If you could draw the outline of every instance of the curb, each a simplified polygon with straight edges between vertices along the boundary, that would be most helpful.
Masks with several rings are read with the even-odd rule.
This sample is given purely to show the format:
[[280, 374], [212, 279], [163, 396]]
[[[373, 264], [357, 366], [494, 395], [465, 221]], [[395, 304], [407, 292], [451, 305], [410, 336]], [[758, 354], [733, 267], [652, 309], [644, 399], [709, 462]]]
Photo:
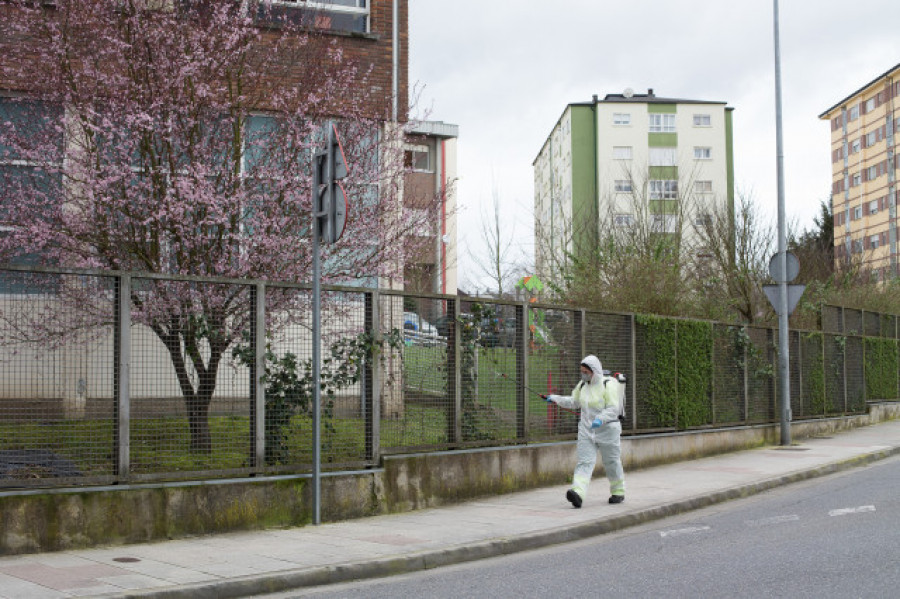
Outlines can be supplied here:
[[469, 544], [399, 556], [328, 566], [237, 578], [230, 580], [176, 586], [163, 589], [101, 596], [140, 599], [235, 599], [257, 594], [274, 593], [415, 572], [488, 558], [496, 557], [586, 539], [736, 499], [748, 497], [779, 487], [864, 466], [900, 454], [900, 446], [861, 455], [845, 460], [764, 480], [685, 499], [602, 520], [504, 538], [496, 538]]

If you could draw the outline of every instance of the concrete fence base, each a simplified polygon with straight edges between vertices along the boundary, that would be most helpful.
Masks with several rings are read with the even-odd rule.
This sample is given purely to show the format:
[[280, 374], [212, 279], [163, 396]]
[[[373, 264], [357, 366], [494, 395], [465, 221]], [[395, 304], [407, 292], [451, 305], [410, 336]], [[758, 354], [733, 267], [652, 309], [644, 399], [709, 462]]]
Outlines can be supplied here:
[[[0, 492], [0, 555], [40, 552], [144, 542], [231, 531], [309, 525], [311, 518], [309, 477], [274, 477], [269, 478], [113, 487]], [[450, 504], [484, 496], [567, 483], [573, 467], [574, 441], [523, 446], [429, 453], [386, 457], [381, 469], [322, 477], [322, 519], [329, 522]], [[623, 458], [625, 471], [779, 443], [780, 425], [768, 425], [623, 437]], [[866, 415], [792, 422], [792, 438], [798, 440], [900, 418], [900, 403], [872, 403]]]

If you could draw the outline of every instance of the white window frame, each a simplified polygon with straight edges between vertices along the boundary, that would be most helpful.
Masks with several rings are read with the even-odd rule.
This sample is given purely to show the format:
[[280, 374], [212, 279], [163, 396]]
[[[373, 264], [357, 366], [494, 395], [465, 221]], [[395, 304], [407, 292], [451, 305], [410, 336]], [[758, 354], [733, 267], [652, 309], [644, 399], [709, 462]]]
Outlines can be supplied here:
[[649, 166], [677, 166], [676, 154], [677, 150], [675, 147], [651, 147], [649, 150]]
[[[340, 0], [348, 4], [340, 4], [336, 2], [307, 0], [272, 0], [272, 4], [276, 6], [288, 8], [302, 8], [322, 13], [324, 17], [329, 13], [337, 15], [348, 15], [365, 18], [365, 23], [364, 30], [360, 33], [369, 33], [371, 29], [371, 25], [370, 8], [371, 0]], [[343, 29], [337, 28], [333, 29], [337, 31], [342, 31]], [[331, 29], [331, 27], [322, 27], [326, 30]]]
[[862, 207], [860, 206], [854, 206], [851, 220], [858, 220], [862, 218]]
[[[406, 157], [407, 152], [411, 159], [409, 167], [414, 172], [434, 173], [431, 148], [426, 145], [405, 145], [404, 161]], [[417, 156], [425, 155], [427, 162], [426, 168], [419, 168], [417, 165]]]
[[870, 249], [876, 249], [879, 247], [880, 241], [880, 234], [874, 234], [876, 235], [871, 235], [869, 238]]
[[676, 132], [675, 113], [649, 113], [649, 132], [654, 133], [672, 133]]
[[851, 106], [849, 110], [849, 120], [851, 121], [855, 120], [860, 117], [859, 116], [859, 105], [857, 104], [852, 106]]
[[634, 218], [633, 214], [614, 214], [614, 226], [619, 227], [629, 227], [633, 226], [634, 222]]
[[651, 216], [651, 230], [655, 233], [676, 233], [678, 228], [678, 219], [677, 215], [661, 214], [657, 214]]
[[712, 148], [707, 146], [694, 146], [694, 160], [712, 160]]
[[877, 137], [876, 132], [873, 131], [866, 134], [866, 139], [867, 147], [871, 147], [875, 145], [877, 142]]
[[633, 156], [633, 146], [613, 146], [613, 160], [632, 160]]
[[851, 153], [858, 153], [861, 149], [861, 141], [859, 138], [854, 140], [851, 143]]
[[650, 180], [648, 183], [648, 194], [650, 200], [678, 200], [678, 180]]
[[694, 189], [695, 193], [700, 194], [709, 194], [713, 192], [712, 180], [698, 180], [694, 182]]
[[631, 113], [626, 113], [615, 112], [613, 115], [613, 126], [631, 126]]
[[851, 176], [851, 187], [856, 187], [861, 185], [861, 175], [860, 173], [856, 173]]
[[633, 191], [632, 181], [629, 179], [618, 179], [620, 180], [615, 180], [614, 189], [616, 193], [632, 193]]
[[693, 114], [693, 127], [711, 127], [711, 114]]
[[866, 112], [870, 112], [874, 110], [875, 108], [875, 98], [871, 98], [866, 101]]
[[879, 202], [877, 199], [869, 202], [869, 215], [873, 215], [878, 213], [878, 206]]

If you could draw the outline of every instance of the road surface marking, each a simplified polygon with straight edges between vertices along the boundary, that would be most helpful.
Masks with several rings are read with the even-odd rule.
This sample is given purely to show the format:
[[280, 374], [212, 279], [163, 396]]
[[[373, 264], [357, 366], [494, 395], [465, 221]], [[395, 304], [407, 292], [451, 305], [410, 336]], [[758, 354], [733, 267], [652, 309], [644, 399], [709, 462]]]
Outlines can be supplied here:
[[660, 536], [664, 538], [669, 536], [673, 536], [689, 534], [710, 530], [710, 526], [701, 526], [699, 527], [692, 527], [688, 528], [671, 530], [667, 531], [660, 531]]
[[786, 515], [782, 516], [779, 516], [746, 521], [747, 526], [761, 526], [784, 523], [786, 522], [797, 521], [801, 518], [797, 515]]
[[869, 512], [875, 512], [875, 506], [869, 505], [853, 508], [847, 508], [831, 510], [829, 512], [829, 516], [840, 516], [849, 514]]

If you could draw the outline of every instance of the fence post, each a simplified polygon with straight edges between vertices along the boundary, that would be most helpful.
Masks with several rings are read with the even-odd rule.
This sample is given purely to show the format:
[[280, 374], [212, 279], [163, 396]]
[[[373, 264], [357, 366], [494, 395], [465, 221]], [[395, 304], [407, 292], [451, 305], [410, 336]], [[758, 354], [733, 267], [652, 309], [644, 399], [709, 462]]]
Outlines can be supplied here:
[[121, 482], [129, 476], [130, 468], [130, 369], [131, 347], [131, 295], [132, 279], [130, 274], [122, 274], [115, 278], [115, 349], [114, 384], [116, 399], [115, 409], [116, 413], [115, 443], [117, 452], [115, 471], [117, 482]]
[[841, 320], [841, 330], [844, 337], [844, 341], [842, 353], [842, 371], [843, 393], [843, 405], [847, 406], [848, 396], [847, 373], [847, 341], [846, 324], [845, 320], [846, 318], [844, 308], [840, 306]]
[[743, 420], [745, 424], [749, 422], [750, 418], [749, 413], [749, 393], [750, 389], [749, 380], [749, 344], [753, 342], [750, 338], [749, 328], [745, 326], [741, 327], [743, 334], [744, 343], [742, 344], [743, 350], [742, 365], [743, 363]]
[[637, 374], [638, 370], [637, 363], [636, 338], [636, 317], [633, 312], [630, 316], [630, 328], [631, 372], [629, 381], [628, 381], [631, 392], [631, 407], [632, 429], [636, 431], [638, 427], [637, 402], [636, 390], [637, 388]]
[[528, 310], [528, 302], [521, 302], [516, 305], [516, 322], [523, 324], [517, 327], [516, 341], [516, 377], [519, 383], [516, 387], [516, 404], [517, 438], [521, 440], [526, 438], [528, 431], [527, 421], [528, 417], [528, 399], [525, 387], [528, 383]]
[[459, 444], [462, 440], [462, 379], [460, 355], [461, 341], [461, 328], [458, 321], [461, 313], [461, 308], [458, 298], [448, 300], [448, 315], [451, 329], [448, 333], [448, 348], [447, 352], [448, 368], [448, 380], [449, 412], [447, 420], [447, 441], [452, 445]]
[[264, 283], [258, 283], [250, 287], [251, 303], [251, 346], [253, 350], [254, 358], [250, 368], [251, 422], [251, 429], [253, 448], [251, 463], [252, 467], [259, 468], [265, 465], [265, 353], [266, 348], [265, 331], [265, 307], [266, 287]]
[[369, 354], [365, 357], [365, 364], [362, 374], [362, 407], [364, 411], [365, 441], [365, 460], [371, 464], [377, 464], [380, 458], [380, 411], [381, 403], [380, 399], [383, 373], [377, 362], [382, 346], [382, 339], [380, 307], [380, 293], [376, 290], [364, 294], [365, 311], [364, 322], [364, 327], [372, 342]]
[[[798, 402], [800, 409], [800, 416], [805, 417], [806, 415], [803, 391], [803, 384], [804, 380], [803, 373], [803, 335], [801, 331], [795, 331], [798, 340], [797, 351], [797, 355], [798, 387], [797, 392]], [[824, 347], [822, 354], [824, 363]]]

